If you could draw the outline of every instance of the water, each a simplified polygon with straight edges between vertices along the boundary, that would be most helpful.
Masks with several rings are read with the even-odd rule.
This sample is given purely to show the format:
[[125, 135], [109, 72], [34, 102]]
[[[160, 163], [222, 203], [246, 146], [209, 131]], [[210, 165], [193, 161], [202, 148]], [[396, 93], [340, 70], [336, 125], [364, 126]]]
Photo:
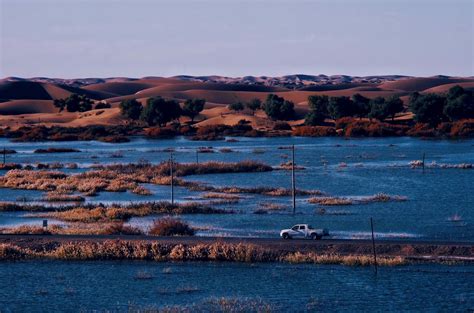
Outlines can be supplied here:
[[[79, 169], [66, 171], [83, 171], [95, 163], [120, 163], [146, 161], [157, 163], [168, 159], [170, 153], [162, 151], [169, 147], [175, 148], [174, 158], [179, 162], [196, 162], [196, 148], [213, 146], [215, 153], [202, 153], [198, 155], [200, 163], [211, 160], [228, 162], [246, 160], [257, 160], [276, 166], [288, 160], [291, 151], [282, 148], [295, 144], [297, 164], [307, 168], [296, 173], [297, 187], [303, 189], [318, 189], [332, 196], [357, 197], [373, 195], [377, 193], [406, 196], [409, 201], [403, 202], [375, 203], [333, 207], [325, 207], [326, 214], [319, 214], [321, 207], [307, 202], [308, 197], [297, 197], [297, 215], [291, 215], [291, 197], [273, 197], [258, 195], [243, 195], [238, 204], [224, 204], [219, 207], [239, 212], [231, 215], [186, 215], [181, 217], [200, 229], [198, 235], [277, 237], [280, 229], [289, 227], [297, 223], [309, 223], [316, 227], [328, 228], [335, 238], [366, 238], [370, 229], [369, 218], [373, 216], [378, 239], [401, 238], [454, 240], [472, 240], [474, 236], [474, 214], [473, 169], [455, 169], [427, 168], [423, 175], [421, 169], [411, 169], [408, 162], [421, 159], [426, 153], [426, 163], [449, 164], [474, 163], [474, 140], [449, 141], [445, 140], [423, 140], [415, 138], [378, 138], [356, 139], [330, 138], [238, 138], [239, 142], [196, 142], [181, 138], [174, 140], [152, 140], [136, 137], [130, 143], [116, 144], [89, 142], [14, 143], [1, 139], [0, 144], [19, 153], [7, 156], [7, 161], [27, 163], [44, 162], [73, 162], [79, 164]], [[193, 180], [216, 186], [254, 186], [291, 187], [291, 177], [289, 171], [274, 171], [262, 173], [216, 174], [185, 177], [186, 180]], [[168, 186], [148, 186], [154, 192], [152, 196], [141, 196], [128, 193], [102, 193], [97, 197], [86, 199], [92, 202], [117, 202], [170, 200]], [[34, 201], [41, 200], [42, 192], [0, 189], [0, 201], [14, 201], [19, 198]], [[75, 147], [83, 152], [75, 153], [38, 155], [32, 152], [38, 148], [51, 147]], [[252, 213], [260, 208], [262, 203], [271, 203], [283, 206], [285, 210], [262, 215]], [[201, 193], [189, 191], [183, 188], [176, 188], [176, 201], [200, 198]], [[130, 223], [146, 228], [156, 216], [132, 219]], [[234, 152], [228, 153], [218, 152], [223, 148], [230, 148]], [[461, 221], [451, 221], [454, 215], [461, 216]]]
[[70, 312], [100, 310], [127, 312], [129, 308], [162, 308], [166, 306], [190, 306], [204, 302], [211, 298], [257, 299], [261, 303], [269, 304], [274, 311], [292, 311], [296, 312], [313, 311], [335, 312], [340, 311], [354, 312], [359, 311], [468, 311], [474, 309], [474, 266], [414, 265], [380, 269], [377, 278], [373, 273], [373, 269], [368, 267], [352, 267], [325, 265], [252, 264], [224, 263], [164, 263], [142, 262], [95, 262], [23, 261], [21, 262], [0, 262], [0, 307], [3, 312], [33, 311], [38, 312]]

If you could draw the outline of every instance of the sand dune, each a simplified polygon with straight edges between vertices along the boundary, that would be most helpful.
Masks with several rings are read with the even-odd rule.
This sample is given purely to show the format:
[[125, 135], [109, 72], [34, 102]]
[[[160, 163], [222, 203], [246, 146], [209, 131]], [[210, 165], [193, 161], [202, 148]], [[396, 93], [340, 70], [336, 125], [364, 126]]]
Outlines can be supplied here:
[[428, 93], [444, 93], [448, 91], [451, 88], [457, 85], [469, 90], [474, 90], [474, 81], [470, 81], [472, 82], [466, 82], [456, 83], [446, 84], [423, 90], [423, 92]]
[[[74, 126], [98, 124], [122, 124], [118, 106], [121, 100], [136, 99], [144, 104], [149, 97], [160, 96], [170, 99], [175, 99], [181, 102], [187, 99], [198, 98], [206, 99], [205, 110], [197, 117], [198, 125], [206, 125], [222, 123], [232, 125], [243, 119], [249, 120], [254, 127], [265, 128], [274, 125], [260, 112], [253, 117], [245, 112], [239, 113], [231, 112], [225, 107], [230, 103], [251, 101], [254, 97], [264, 101], [269, 93], [274, 93], [295, 103], [296, 118], [301, 118], [308, 111], [307, 98], [311, 95], [350, 96], [359, 93], [368, 98], [396, 96], [400, 96], [406, 106], [410, 92], [417, 91], [441, 93], [458, 84], [466, 88], [474, 90], [474, 78], [452, 78], [443, 76], [423, 78], [405, 78], [396, 76], [353, 77], [341, 75], [330, 76], [292, 75], [274, 78], [268, 77], [255, 77], [229, 78], [212, 76], [181, 76], [168, 78], [158, 77], [128, 78], [124, 77], [104, 78], [62, 79], [38, 77], [31, 80], [13, 77], [0, 80], [0, 121], [5, 125], [17, 125], [42, 122], [46, 125], [60, 124]], [[105, 99], [112, 105], [112, 109], [94, 110], [84, 113], [57, 113], [57, 109], [53, 105], [53, 100], [68, 97], [72, 93], [83, 94], [95, 100]]]
[[82, 88], [82, 89], [90, 91], [100, 92], [104, 92], [113, 95], [114, 97], [119, 96], [134, 94], [139, 91], [145, 89], [154, 87], [156, 85], [149, 83], [144, 83], [137, 81], [131, 81], [129, 82], [111, 82], [89, 85]]
[[0, 99], [5, 99], [9, 100], [14, 99], [27, 99], [48, 100], [52, 99], [48, 92], [44, 89], [41, 83], [26, 81], [14, 81], [12, 82], [9, 81], [0, 83]]
[[59, 110], [53, 105], [53, 100], [13, 100], [9, 101], [0, 103], [0, 115], [18, 115], [23, 114], [46, 113], [54, 113]]
[[383, 83], [378, 87], [387, 90], [391, 90], [398, 91], [396, 90], [411, 92], [417, 91], [421, 91], [438, 86], [445, 84], [458, 83], [471, 82], [474, 80], [470, 79], [444, 78], [433, 77], [431, 78], [412, 78], [404, 79], [396, 81]]

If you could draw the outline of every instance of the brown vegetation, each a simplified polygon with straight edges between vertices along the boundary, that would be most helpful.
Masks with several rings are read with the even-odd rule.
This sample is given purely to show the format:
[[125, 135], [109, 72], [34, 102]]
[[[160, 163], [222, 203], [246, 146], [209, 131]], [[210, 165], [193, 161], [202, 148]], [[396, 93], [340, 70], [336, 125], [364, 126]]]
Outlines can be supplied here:
[[8, 129], [4, 131], [4, 136], [11, 138], [15, 141], [23, 142], [34, 141], [47, 141], [45, 140], [58, 141], [97, 140], [111, 142], [123, 142], [125, 136], [135, 135], [142, 131], [138, 128], [129, 126], [98, 126], [76, 127], [65, 127], [55, 126], [51, 127], [41, 126], [23, 126], [16, 130], [12, 130]]
[[336, 131], [334, 127], [324, 126], [300, 126], [293, 129], [292, 134], [293, 136], [314, 137], [330, 136], [334, 136], [336, 135]]
[[[0, 260], [11, 259], [38, 258], [49, 258], [65, 260], [144, 260], [167, 261], [225, 261], [250, 263], [259, 262], [280, 262], [326, 264], [340, 264], [354, 266], [365, 266], [373, 264], [372, 256], [364, 255], [317, 254], [313, 252], [290, 252], [268, 248], [246, 243], [231, 244], [219, 242], [207, 244], [184, 245], [180, 244], [162, 244], [155, 242], [110, 240], [98, 242], [66, 242], [47, 246], [43, 249], [36, 251], [9, 244], [0, 244]], [[384, 266], [404, 265], [408, 261], [403, 257], [379, 256], [378, 264]]]
[[37, 149], [33, 152], [36, 153], [58, 153], [66, 153], [81, 152], [80, 150], [71, 148], [60, 148], [50, 147], [46, 149]]
[[71, 223], [67, 225], [58, 225], [54, 224], [44, 228], [40, 226], [30, 225], [25, 225], [9, 228], [0, 228], [0, 234], [34, 235], [143, 235], [143, 232], [138, 228], [126, 225], [122, 222], [99, 223]]
[[153, 224], [149, 230], [149, 234], [159, 236], [193, 236], [195, 232], [193, 228], [192, 228], [186, 223], [178, 219], [167, 217], [165, 217], [160, 219], [154, 220]]
[[[142, 195], [148, 195], [150, 191], [138, 185], [143, 183], [160, 184], [169, 184], [170, 162], [165, 162], [157, 165], [147, 163], [129, 164], [99, 165], [93, 170], [76, 174], [68, 174], [58, 171], [37, 171], [29, 169], [17, 169], [8, 171], [0, 180], [0, 187], [6, 188], [48, 191], [53, 191], [57, 194], [68, 194], [79, 192], [91, 197], [101, 191], [120, 192], [130, 191]], [[175, 176], [180, 176], [221, 173], [258, 172], [271, 171], [273, 167], [258, 162], [248, 161], [233, 163], [213, 162], [199, 163], [173, 164]], [[175, 178], [175, 184], [189, 187], [193, 186], [197, 188], [195, 183], [187, 183]]]
[[[90, 205], [71, 207], [60, 207], [60, 212], [57, 207], [49, 208], [49, 210], [57, 209], [58, 211], [36, 214], [33, 216], [47, 217], [69, 222], [96, 223], [94, 222], [126, 221], [133, 217], [137, 217], [146, 216], [154, 214], [219, 214], [232, 213], [232, 211], [220, 209], [212, 208], [203, 204], [191, 202], [187, 203], [172, 204], [168, 202], [148, 202], [146, 203], [134, 203], [126, 205], [112, 205], [108, 206], [100, 205]], [[40, 211], [38, 207], [33, 207], [33, 210]]]
[[388, 202], [393, 201], [397, 202], [402, 201], [406, 201], [407, 197], [396, 195], [388, 195], [383, 193], [379, 193], [371, 196], [362, 197], [358, 198], [334, 197], [314, 197], [309, 199], [308, 202], [310, 203], [328, 206], [353, 205], [351, 204], [362, 204], [376, 202]]

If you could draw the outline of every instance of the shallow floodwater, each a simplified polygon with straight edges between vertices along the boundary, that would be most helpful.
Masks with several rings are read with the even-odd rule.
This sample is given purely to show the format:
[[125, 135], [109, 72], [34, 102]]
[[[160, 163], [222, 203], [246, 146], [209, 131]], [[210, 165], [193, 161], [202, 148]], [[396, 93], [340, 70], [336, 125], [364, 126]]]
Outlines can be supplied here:
[[351, 267], [327, 265], [248, 264], [228, 263], [165, 263], [143, 262], [71, 262], [49, 261], [0, 262], [0, 307], [3, 312], [52, 312], [103, 311], [128, 312], [131, 307], [137, 310], [177, 306], [206, 311], [213, 299], [223, 298], [268, 305], [273, 311], [292, 312], [317, 311], [331, 312], [342, 311], [350, 312], [363, 311], [369, 312], [382, 311], [396, 312], [401, 311], [469, 311], [474, 309], [474, 266], [416, 265], [380, 268], [376, 277], [371, 267]]
[[[408, 197], [408, 201], [324, 207], [325, 211], [322, 215], [322, 206], [308, 203], [308, 197], [298, 197], [296, 215], [291, 215], [291, 198], [243, 194], [239, 203], [221, 204], [220, 207], [236, 211], [238, 214], [220, 215], [187, 215], [181, 217], [200, 229], [197, 235], [277, 237], [279, 230], [297, 223], [309, 223], [316, 227], [328, 228], [334, 238], [367, 238], [370, 228], [369, 218], [373, 216], [378, 239], [399, 238], [457, 240], [472, 240], [474, 236], [474, 169], [431, 167], [432, 161], [439, 165], [448, 164], [474, 163], [474, 140], [449, 141], [445, 140], [423, 140], [415, 138], [377, 138], [355, 139], [329, 138], [284, 138], [237, 138], [238, 142], [217, 141], [213, 142], [192, 141], [181, 138], [174, 140], [152, 140], [136, 137], [130, 143], [116, 144], [88, 142], [13, 143], [1, 138], [0, 146], [17, 150], [17, 154], [7, 155], [7, 162], [36, 163], [70, 162], [79, 164], [78, 169], [64, 171], [82, 172], [95, 163], [122, 163], [144, 161], [156, 163], [167, 160], [170, 154], [163, 149], [175, 148], [174, 158], [179, 162], [195, 162], [197, 157], [200, 162], [212, 160], [225, 162], [247, 160], [259, 160], [275, 167], [289, 160], [290, 151], [284, 147], [296, 145], [296, 163], [306, 168], [296, 172], [296, 184], [299, 189], [318, 189], [330, 196], [359, 197], [383, 193]], [[185, 177], [186, 180], [193, 180], [216, 186], [267, 186], [291, 188], [291, 175], [290, 171], [276, 170], [271, 172], [257, 173], [219, 174]], [[141, 196], [128, 193], [102, 193], [86, 200], [93, 202], [118, 202], [170, 200], [170, 189], [166, 186], [148, 186], [154, 194], [150, 196]], [[42, 192], [0, 189], [0, 201], [41, 201]], [[78, 153], [46, 154], [33, 154], [34, 149], [49, 147], [72, 147], [82, 150]], [[179, 201], [199, 200], [201, 193], [188, 191], [184, 188], [175, 188], [175, 199]], [[253, 214], [265, 204], [278, 205], [284, 209], [266, 214]], [[421, 159], [425, 153], [427, 167], [424, 174], [420, 168], [412, 169], [408, 162]], [[133, 218], [130, 223], [145, 228], [157, 217]], [[198, 147], [212, 147], [215, 153], [195, 153]], [[221, 148], [229, 148], [232, 152], [222, 153]]]

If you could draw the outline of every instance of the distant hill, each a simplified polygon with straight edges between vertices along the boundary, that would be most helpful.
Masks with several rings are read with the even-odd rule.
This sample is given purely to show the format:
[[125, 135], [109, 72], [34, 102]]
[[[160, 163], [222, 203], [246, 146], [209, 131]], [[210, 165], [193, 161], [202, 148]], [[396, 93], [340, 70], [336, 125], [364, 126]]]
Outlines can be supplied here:
[[215, 75], [205, 76], [196, 76], [182, 75], [171, 77], [158, 77], [152, 76], [140, 78], [117, 77], [101, 78], [84, 78], [70, 79], [39, 77], [30, 78], [8, 77], [0, 80], [0, 103], [4, 103], [0, 108], [0, 114], [16, 115], [27, 114], [50, 113], [55, 111], [53, 100], [68, 97], [71, 93], [82, 94], [96, 101], [104, 100], [110, 103], [113, 108], [117, 108], [120, 101], [127, 99], [137, 99], [143, 102], [149, 97], [160, 96], [181, 101], [197, 97], [206, 99], [209, 107], [224, 106], [237, 101], [248, 101], [254, 98], [264, 99], [270, 93], [275, 93], [294, 102], [303, 110], [307, 107], [307, 99], [309, 95], [324, 94], [330, 96], [349, 96], [358, 93], [370, 98], [379, 96], [388, 97], [392, 95], [402, 96], [404, 100], [411, 92], [446, 92], [450, 87], [459, 84], [470, 89], [474, 88], [474, 77], [452, 77], [439, 75], [432, 77], [414, 77], [398, 75], [357, 76], [341, 75], [317, 75], [295, 74], [276, 77], [261, 76], [228, 77]]

